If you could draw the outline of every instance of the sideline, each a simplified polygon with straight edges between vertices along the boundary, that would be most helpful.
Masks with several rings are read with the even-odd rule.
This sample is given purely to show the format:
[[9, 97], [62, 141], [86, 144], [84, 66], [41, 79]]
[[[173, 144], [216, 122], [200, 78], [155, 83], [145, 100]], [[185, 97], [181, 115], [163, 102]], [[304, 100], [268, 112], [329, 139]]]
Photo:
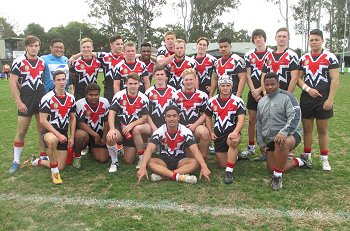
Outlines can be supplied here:
[[10, 201], [15, 200], [15, 201], [39, 204], [49, 203], [54, 204], [84, 206], [91, 206], [115, 208], [130, 209], [151, 209], [165, 211], [170, 211], [190, 213], [194, 215], [207, 214], [218, 216], [222, 216], [232, 215], [249, 219], [255, 219], [259, 217], [266, 218], [272, 218], [270, 217], [279, 218], [283, 217], [292, 219], [313, 220], [345, 221], [350, 220], [350, 212], [321, 212], [313, 210], [309, 211], [305, 210], [279, 210], [267, 208], [263, 209], [245, 208], [240, 207], [236, 208], [214, 207], [185, 204], [179, 204], [172, 202], [162, 201], [153, 203], [149, 202], [128, 200], [104, 199], [98, 199], [78, 197], [54, 196], [56, 197], [49, 196], [31, 195], [9, 194], [0, 194], [0, 201]]

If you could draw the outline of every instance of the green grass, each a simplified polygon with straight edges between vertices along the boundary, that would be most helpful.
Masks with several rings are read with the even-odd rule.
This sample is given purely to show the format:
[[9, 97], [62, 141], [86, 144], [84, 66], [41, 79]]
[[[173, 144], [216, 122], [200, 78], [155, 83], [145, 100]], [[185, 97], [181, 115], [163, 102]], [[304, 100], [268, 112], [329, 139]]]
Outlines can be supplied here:
[[[214, 156], [209, 156], [208, 165], [212, 172], [211, 182], [201, 181], [196, 185], [191, 185], [168, 182], [151, 183], [147, 181], [137, 185], [135, 165], [129, 166], [122, 162], [120, 169], [116, 175], [110, 175], [107, 171], [109, 164], [98, 164], [89, 156], [83, 158], [80, 171], [70, 167], [61, 173], [65, 184], [58, 187], [50, 183], [50, 169], [25, 167], [13, 175], [8, 174], [8, 169], [13, 158], [12, 145], [16, 129], [16, 107], [10, 94], [7, 81], [0, 81], [0, 112], [1, 118], [0, 122], [2, 142], [0, 144], [0, 230], [73, 230], [193, 230], [350, 230], [350, 190], [349, 145], [350, 141], [349, 134], [348, 114], [350, 110], [349, 96], [350, 88], [350, 75], [342, 75], [335, 102], [334, 115], [330, 122], [330, 161], [333, 171], [329, 173], [323, 172], [318, 162], [318, 155], [313, 156], [314, 166], [312, 170], [296, 169], [284, 175], [283, 190], [274, 193], [270, 188], [271, 175], [267, 173], [265, 163], [249, 161], [239, 161], [235, 173], [235, 182], [231, 185], [222, 184], [223, 171], [216, 168]], [[25, 147], [21, 159], [22, 163], [28, 156], [38, 153], [36, 138], [35, 121], [33, 120], [25, 141]], [[213, 208], [213, 212], [220, 208], [230, 208], [245, 209], [252, 213], [236, 212], [232, 215], [220, 215], [202, 210], [197, 213], [193, 211], [197, 208]], [[163, 204], [176, 203], [171, 210], [140, 208], [132, 205], [135, 201], [151, 204]], [[83, 204], [81, 200], [91, 200], [95, 199], [99, 202], [107, 200], [111, 203]], [[246, 145], [247, 131], [245, 126], [243, 134], [242, 149]], [[113, 203], [129, 201], [131, 205], [118, 207]], [[317, 212], [329, 215], [322, 219], [312, 215]], [[302, 212], [306, 216], [296, 217], [293, 212]], [[296, 154], [301, 153], [302, 143], [296, 150]], [[69, 197], [73, 198], [73, 202], [65, 202]], [[51, 198], [62, 198], [58, 203]], [[314, 150], [318, 150], [317, 142], [314, 143]], [[30, 200], [34, 196], [39, 196], [36, 201]], [[181, 211], [175, 208], [179, 207], [188, 209]]]

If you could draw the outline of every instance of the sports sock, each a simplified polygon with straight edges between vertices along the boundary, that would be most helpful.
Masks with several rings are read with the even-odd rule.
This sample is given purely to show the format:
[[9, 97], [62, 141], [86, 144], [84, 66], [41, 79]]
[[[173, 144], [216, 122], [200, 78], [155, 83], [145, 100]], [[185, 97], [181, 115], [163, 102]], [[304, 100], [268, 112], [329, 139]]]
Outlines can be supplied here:
[[273, 175], [277, 177], [282, 177], [282, 175], [284, 171], [282, 168], [282, 170], [278, 169], [275, 167], [274, 166], [274, 170]]
[[58, 162], [54, 163], [50, 163], [51, 172], [52, 174], [55, 173], [59, 173], [58, 166]]
[[174, 172], [171, 178], [174, 182], [175, 180], [178, 181], [179, 175], [178, 173]]
[[107, 145], [108, 152], [111, 158], [112, 162], [113, 163], [119, 162], [118, 161], [118, 150], [116, 146], [116, 145], [111, 146]]
[[311, 157], [312, 148], [304, 148], [304, 154], [307, 155], [308, 158], [312, 158]]
[[323, 159], [328, 159], [328, 150], [320, 150], [320, 154]]
[[254, 141], [249, 141], [248, 144], [248, 149], [255, 149], [255, 141], [253, 140]]
[[24, 144], [24, 142], [16, 142], [15, 140], [14, 145], [14, 162], [18, 163], [19, 165], [20, 161], [20, 156], [23, 150]]
[[293, 160], [295, 164], [296, 167], [300, 167], [304, 166], [304, 162], [300, 159], [302, 158], [293, 158]]
[[226, 167], [226, 172], [233, 172], [233, 170], [236, 164], [231, 162], [227, 162]]
[[48, 158], [46, 157], [48, 157], [46, 153], [47, 152], [40, 152], [40, 159], [43, 160], [47, 160]]
[[137, 152], [137, 153], [139, 157], [139, 159], [142, 159], [143, 158], [144, 150], [141, 150]]

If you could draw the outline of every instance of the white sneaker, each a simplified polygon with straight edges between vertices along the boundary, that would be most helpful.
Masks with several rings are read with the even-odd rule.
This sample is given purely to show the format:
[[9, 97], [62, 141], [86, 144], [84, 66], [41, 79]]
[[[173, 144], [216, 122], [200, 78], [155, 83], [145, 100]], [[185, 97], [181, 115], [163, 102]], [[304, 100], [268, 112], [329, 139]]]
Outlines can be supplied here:
[[143, 158], [139, 158], [138, 162], [136, 166], [136, 169], [140, 169], [142, 161]]
[[195, 175], [191, 175], [185, 174], [187, 175], [181, 175], [178, 177], [178, 181], [187, 183], [192, 184], [196, 184], [197, 182], [197, 177]]
[[150, 177], [151, 181], [153, 182], [157, 182], [163, 179], [162, 178], [160, 175], [153, 173], [152, 173]]
[[86, 155], [88, 154], [89, 150], [89, 146], [85, 146], [87, 147], [85, 149], [81, 151], [81, 155], [85, 156]]
[[109, 169], [109, 173], [113, 173], [117, 172], [117, 170], [119, 166], [118, 162], [116, 163], [111, 163], [111, 165]]
[[215, 150], [214, 146], [209, 146], [209, 153], [213, 155], [215, 155]]
[[321, 161], [322, 167], [324, 171], [331, 171], [331, 167], [328, 160], [329, 159], [325, 159], [321, 157]]

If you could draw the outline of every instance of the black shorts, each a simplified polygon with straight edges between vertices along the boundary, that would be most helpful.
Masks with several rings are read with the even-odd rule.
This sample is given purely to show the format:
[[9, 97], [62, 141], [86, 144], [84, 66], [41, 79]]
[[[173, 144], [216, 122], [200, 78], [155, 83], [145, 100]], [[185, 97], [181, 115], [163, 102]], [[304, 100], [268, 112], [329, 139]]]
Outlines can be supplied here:
[[[135, 147], [135, 145], [134, 141], [132, 137], [129, 139], [126, 138], [122, 132], [122, 129], [119, 123], [117, 122], [115, 122], [115, 128], [119, 131], [122, 136], [122, 139], [121, 144], [123, 144], [123, 146], [128, 147]], [[131, 131], [130, 132], [131, 134]]]
[[333, 109], [329, 110], [324, 110], [323, 107], [324, 102], [327, 100], [327, 96], [313, 98], [306, 93], [304, 91], [301, 95], [300, 100], [300, 106], [303, 120], [304, 119], [314, 119], [312, 118], [319, 119], [328, 119], [332, 117], [333, 117]]
[[[301, 136], [297, 133], [295, 133], [292, 135], [295, 141], [295, 145], [294, 145], [293, 149], [297, 147], [300, 144], [301, 140]], [[276, 142], [272, 141], [270, 142], [266, 145], [269, 152], [270, 151], [274, 151], [275, 149], [275, 143]]]
[[[255, 111], [257, 111], [258, 102], [255, 99], [252, 95], [251, 91], [248, 92], [247, 101], [247, 109]], [[262, 93], [261, 96], [263, 96]]]
[[[215, 152], [227, 152], [229, 148], [228, 144], [227, 146], [227, 141], [228, 135], [232, 132], [230, 132], [225, 135], [217, 136], [217, 138], [214, 142], [214, 146]], [[241, 131], [239, 134], [241, 135]]]
[[159, 158], [165, 162], [166, 164], [168, 169], [170, 170], [174, 170], [178, 168], [178, 163], [182, 160], [186, 158], [187, 157], [183, 154], [184, 155], [173, 156], [169, 156], [164, 154], [160, 154]]
[[44, 95], [45, 94], [44, 92], [33, 95], [20, 95], [20, 97], [21, 101], [25, 104], [28, 110], [26, 111], [28, 112], [22, 112], [18, 111], [18, 116], [29, 117], [35, 114], [38, 114], [39, 112], [39, 106], [41, 99]]
[[[62, 142], [58, 142], [56, 149], [62, 151], [68, 150], [68, 131], [64, 130], [58, 130], [59, 133], [67, 137], [67, 142], [61, 143]], [[44, 138], [45, 134], [49, 132], [45, 129], [42, 132], [43, 141], [44, 141], [45, 148], [48, 148], [48, 146], [45, 141]]]
[[103, 148], [107, 149], [107, 146], [105, 145], [100, 145], [95, 143], [95, 141], [94, 137], [90, 136], [89, 135], [89, 140], [88, 145], [90, 149], [91, 150], [95, 148]]

